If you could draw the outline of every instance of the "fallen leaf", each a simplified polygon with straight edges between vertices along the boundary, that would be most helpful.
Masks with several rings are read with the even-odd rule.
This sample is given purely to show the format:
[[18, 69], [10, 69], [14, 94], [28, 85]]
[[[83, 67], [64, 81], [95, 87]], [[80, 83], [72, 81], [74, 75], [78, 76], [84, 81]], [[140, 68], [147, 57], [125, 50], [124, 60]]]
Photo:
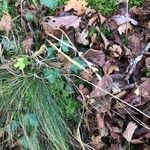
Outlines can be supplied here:
[[102, 67], [105, 63], [105, 55], [103, 51], [96, 50], [92, 49], [90, 49], [83, 54], [83, 55], [86, 60], [97, 66]]
[[130, 23], [126, 23], [128, 24], [123, 24], [118, 27], [118, 31], [121, 36], [122, 34], [127, 32], [128, 30], [132, 30], [132, 27]]
[[119, 72], [117, 71], [119, 71], [119, 67], [115, 65], [111, 65], [108, 69], [107, 75], [108, 74], [109, 75], [115, 71]]
[[102, 142], [100, 134], [99, 136], [94, 136], [94, 134], [91, 138], [91, 144], [94, 146], [95, 150], [100, 150], [104, 147], [104, 143]]
[[79, 87], [79, 91], [84, 95], [89, 95], [90, 93], [89, 89], [87, 88], [82, 84], [80, 84]]
[[1, 30], [4, 31], [2, 30], [9, 31], [10, 31], [12, 27], [12, 20], [10, 15], [7, 11], [7, 13], [4, 13], [2, 16], [0, 23], [0, 30]]
[[101, 129], [105, 127], [104, 122], [104, 115], [98, 111], [97, 110], [96, 115], [97, 125], [99, 129]]
[[143, 141], [142, 141], [139, 139], [132, 139], [130, 142], [133, 144], [141, 144], [145, 142]]
[[117, 94], [117, 93], [121, 92], [121, 90], [119, 86], [120, 86], [119, 83], [115, 82], [113, 82], [112, 89], [113, 94]]
[[150, 85], [150, 79], [148, 79], [144, 81], [139, 87], [140, 93], [142, 97], [149, 98], [150, 96], [150, 87], [149, 89]]
[[77, 15], [80, 15], [84, 13], [85, 12], [87, 3], [86, 0], [69, 0], [67, 3], [67, 5], [65, 5], [65, 11], [70, 11], [68, 10], [75, 9], [73, 10], [77, 11]]
[[90, 26], [92, 26], [98, 18], [98, 16], [99, 15], [95, 14], [89, 19], [88, 24]]
[[44, 17], [43, 22], [40, 24], [44, 25], [48, 25], [50, 27], [55, 28], [59, 28], [61, 26], [66, 26], [64, 27], [68, 28], [72, 26], [75, 28], [78, 28], [81, 21], [81, 18], [74, 15], [70, 15], [68, 16], [57, 17], [51, 16]]
[[[87, 71], [84, 71], [84, 70], [80, 72], [81, 77], [88, 81], [92, 81], [93, 77], [93, 74], [92, 76], [93, 72], [89, 69], [87, 69]], [[86, 72], [88, 71], [88, 73]]]
[[126, 128], [126, 129], [123, 134], [123, 137], [129, 142], [131, 142], [133, 135], [137, 127], [137, 125], [135, 123], [131, 122], [129, 122], [129, 123]]
[[81, 33], [79, 32], [76, 33], [76, 36], [77, 42], [86, 46], [87, 45], [89, 45], [89, 41], [87, 37], [88, 37], [89, 31], [86, 29], [84, 29]]
[[122, 50], [121, 46], [120, 46], [116, 44], [112, 45], [114, 46], [109, 47], [110, 53], [111, 51], [112, 56], [116, 58], [116, 57], [120, 57], [122, 53]]
[[150, 70], [150, 57], [146, 57], [145, 60], [145, 65], [147, 70]]
[[142, 104], [141, 101], [142, 103], [141, 96], [137, 96], [136, 94], [131, 92], [131, 93], [128, 94], [124, 99], [126, 102], [134, 106], [140, 106]]
[[123, 15], [116, 15], [111, 18], [116, 22], [117, 26], [118, 25], [124, 24], [130, 22], [134, 25], [137, 25], [139, 23], [137, 21], [127, 16]]
[[100, 13], [98, 13], [99, 15], [100, 20], [101, 24], [102, 25], [106, 20], [106, 18]]
[[142, 49], [142, 42], [141, 41], [142, 35], [141, 35], [137, 33], [134, 33], [128, 36], [128, 47], [131, 51], [132, 55], [132, 57], [135, 57], [140, 54], [140, 53]]
[[150, 28], [150, 20], [148, 23], [148, 28]]
[[[100, 97], [105, 96], [108, 94], [106, 92], [109, 92], [110, 93], [111, 92], [113, 80], [112, 79], [109, 75], [104, 75], [106, 76], [103, 76], [101, 80], [98, 82], [96, 86], [97, 86], [99, 87], [95, 87], [92, 91], [90, 95], [90, 97]], [[105, 92], [103, 91], [107, 91]]]

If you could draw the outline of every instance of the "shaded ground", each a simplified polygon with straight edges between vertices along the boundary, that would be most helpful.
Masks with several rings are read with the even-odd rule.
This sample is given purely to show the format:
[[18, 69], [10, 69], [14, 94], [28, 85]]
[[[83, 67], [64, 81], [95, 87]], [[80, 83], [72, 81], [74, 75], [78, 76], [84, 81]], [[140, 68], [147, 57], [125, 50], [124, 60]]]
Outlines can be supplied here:
[[[142, 3], [141, 1], [135, 1], [115, 3], [115, 0], [108, 3], [105, 0], [103, 4], [90, 1], [88, 2], [81, 0], [76, 1], [70, 0], [66, 4], [55, 1], [50, 3], [43, 1], [39, 3], [35, 1], [22, 3], [10, 1], [9, 4], [3, 2], [1, 17], [0, 26], [1, 33], [0, 44], [0, 83], [3, 87], [0, 87], [0, 126], [0, 148], [3, 149], [54, 149], [93, 149], [97, 150], [106, 149], [110, 150], [137, 149], [150, 150], [150, 110], [149, 106], [150, 100], [150, 1], [146, 0]], [[93, 8], [88, 7], [93, 5]], [[67, 125], [70, 129], [68, 131]]]

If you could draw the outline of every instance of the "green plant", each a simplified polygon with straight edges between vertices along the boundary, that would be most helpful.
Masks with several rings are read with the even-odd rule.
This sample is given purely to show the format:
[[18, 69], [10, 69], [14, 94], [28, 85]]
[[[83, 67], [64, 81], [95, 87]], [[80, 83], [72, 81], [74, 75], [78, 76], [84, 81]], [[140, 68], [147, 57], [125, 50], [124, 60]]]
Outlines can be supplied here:
[[[41, 138], [45, 140], [48, 145], [53, 149], [59, 150], [61, 149], [65, 150], [69, 150], [70, 132], [65, 122], [66, 118], [74, 117], [77, 113], [78, 105], [67, 91], [63, 90], [65, 85], [64, 81], [60, 79], [55, 80], [51, 85], [48, 80], [35, 78], [34, 76], [27, 77], [15, 76], [6, 71], [2, 71], [0, 74], [0, 111], [2, 115], [0, 124], [0, 128], [3, 128], [4, 131], [12, 134], [12, 137], [16, 142], [19, 141], [24, 149], [39, 150], [44, 150], [43, 145], [40, 140]], [[18, 137], [18, 130], [22, 130], [22, 134]], [[5, 145], [5, 141], [4, 143], [3, 147]]]
[[111, 36], [112, 34], [112, 33], [106, 26], [102, 26], [101, 25], [100, 30], [106, 37], [107, 38]]
[[125, 34], [122, 34], [121, 36], [121, 40], [124, 45], [127, 46], [128, 46], [128, 39]]
[[26, 66], [30, 64], [29, 59], [28, 61], [27, 57], [22, 57], [18, 58], [16, 63], [13, 65], [17, 68], [18, 68], [23, 71]]
[[150, 77], [150, 69], [148, 70], [147, 71], [146, 75], [149, 79]]
[[114, 12], [117, 8], [117, 1], [115, 0], [94, 0], [96, 1], [91, 0], [87, 0], [87, 1], [89, 5], [90, 6], [91, 6], [99, 11], [103, 14], [108, 15]]
[[139, 6], [143, 5], [144, 1], [145, 0], [129, 0], [129, 7], [135, 6]]

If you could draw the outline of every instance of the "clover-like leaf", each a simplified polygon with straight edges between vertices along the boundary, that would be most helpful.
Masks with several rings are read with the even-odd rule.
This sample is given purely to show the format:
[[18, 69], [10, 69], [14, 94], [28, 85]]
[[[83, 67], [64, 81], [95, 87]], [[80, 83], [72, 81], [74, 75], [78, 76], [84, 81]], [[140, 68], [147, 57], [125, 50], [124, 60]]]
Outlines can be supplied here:
[[44, 76], [50, 83], [54, 83], [55, 81], [61, 77], [61, 73], [60, 73], [59, 69], [51, 69], [47, 68], [43, 70]]
[[21, 69], [19, 70], [24, 70], [25, 67], [30, 64], [30, 63], [26, 57], [22, 57], [18, 58], [16, 63], [14, 65], [15, 67]]

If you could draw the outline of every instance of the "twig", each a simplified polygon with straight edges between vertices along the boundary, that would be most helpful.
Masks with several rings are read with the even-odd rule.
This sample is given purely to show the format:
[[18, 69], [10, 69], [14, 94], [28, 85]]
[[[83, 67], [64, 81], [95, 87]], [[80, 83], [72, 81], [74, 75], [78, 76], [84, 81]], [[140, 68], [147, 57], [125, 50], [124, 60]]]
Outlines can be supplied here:
[[148, 51], [150, 47], [150, 41], [147, 45], [142, 51], [135, 59], [131, 59], [131, 61], [128, 67], [127, 68], [126, 73], [128, 73], [125, 79], [128, 81], [131, 75], [132, 75], [136, 68], [136, 66], [138, 63], [139, 62], [140, 62], [144, 55], [144, 53]]
[[150, 116], [146, 114], [137, 108], [128, 103], [114, 95], [101, 88], [94, 84], [81, 77], [74, 74], [71, 75], [81, 79], [82, 80], [88, 83], [94, 87], [95, 87], [104, 92], [112, 97], [116, 99], [122, 103], [130, 107], [140, 113], [144, 116], [150, 119]]

